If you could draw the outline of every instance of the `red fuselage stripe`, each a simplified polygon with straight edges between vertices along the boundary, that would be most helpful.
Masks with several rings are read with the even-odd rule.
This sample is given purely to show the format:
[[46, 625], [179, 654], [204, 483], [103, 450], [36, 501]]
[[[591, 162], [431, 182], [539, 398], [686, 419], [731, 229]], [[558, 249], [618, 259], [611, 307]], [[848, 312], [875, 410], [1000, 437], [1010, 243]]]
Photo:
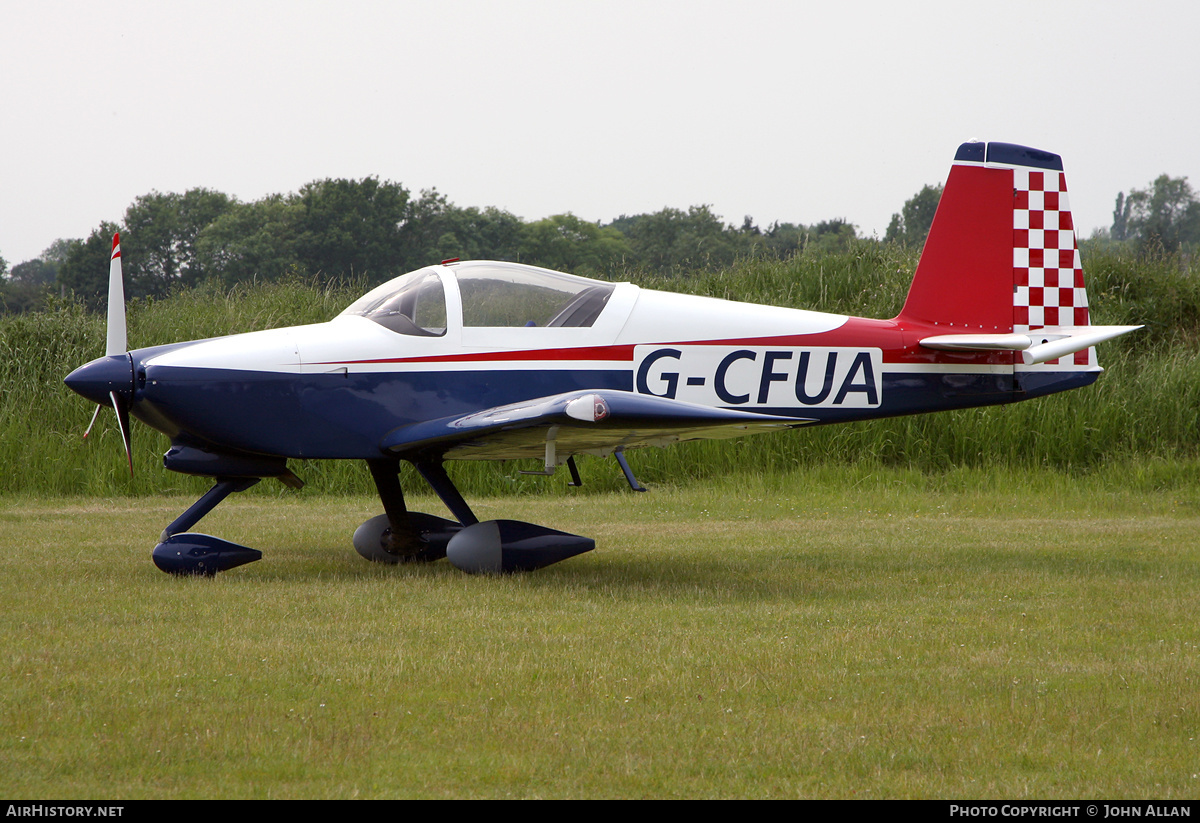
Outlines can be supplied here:
[[926, 329], [909, 328], [908, 332], [894, 321], [850, 318], [841, 326], [823, 333], [685, 341], [648, 341], [644, 343], [585, 347], [495, 351], [388, 358], [324, 361], [309, 365], [338, 366], [381, 364], [448, 363], [547, 362], [561, 361], [566, 363], [585, 361], [632, 365], [636, 344], [662, 348], [684, 346], [822, 347], [877, 348], [882, 350], [884, 363], [941, 363], [1011, 365], [1014, 359], [1011, 352], [950, 352], [927, 350], [916, 344], [919, 337], [931, 333], [946, 333], [951, 329], [932, 326]]

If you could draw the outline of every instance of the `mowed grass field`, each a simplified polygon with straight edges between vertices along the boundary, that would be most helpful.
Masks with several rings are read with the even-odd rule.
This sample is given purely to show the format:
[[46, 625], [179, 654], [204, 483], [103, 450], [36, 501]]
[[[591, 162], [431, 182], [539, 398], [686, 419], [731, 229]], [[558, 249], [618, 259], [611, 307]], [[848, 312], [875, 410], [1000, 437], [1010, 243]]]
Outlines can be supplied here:
[[[818, 467], [769, 480], [743, 476], [680, 488], [473, 500], [480, 518], [517, 518], [596, 537], [598, 551], [525, 576], [470, 577], [444, 563], [390, 568], [366, 563], [349, 548], [352, 529], [380, 509], [377, 499], [296, 493], [234, 497], [201, 522], [199, 529], [264, 550], [264, 561], [208, 579], [176, 579], [156, 571], [148, 556], [160, 529], [195, 499], [183, 496], [106, 499], [9, 496], [0, 501], [0, 619], [5, 639], [0, 696], [0, 793], [30, 798], [729, 797], [808, 798], [1195, 798], [1200, 791], [1200, 488], [1190, 468], [1137, 462], [1093, 472], [952, 470], [937, 475], [863, 465]], [[412, 508], [443, 514], [437, 500], [417, 497]]]

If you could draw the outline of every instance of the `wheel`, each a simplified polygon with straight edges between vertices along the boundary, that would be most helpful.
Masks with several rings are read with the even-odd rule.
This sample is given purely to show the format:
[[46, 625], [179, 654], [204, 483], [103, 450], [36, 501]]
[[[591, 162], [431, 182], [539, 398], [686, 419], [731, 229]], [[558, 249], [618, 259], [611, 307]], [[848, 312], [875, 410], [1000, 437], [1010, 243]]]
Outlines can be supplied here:
[[407, 553], [388, 551], [388, 545], [391, 534], [390, 523], [386, 514], [381, 514], [366, 521], [357, 528], [353, 537], [353, 544], [359, 554], [370, 561], [392, 564], [408, 562], [430, 562], [446, 556], [446, 545], [452, 536], [463, 528], [459, 523], [419, 512], [409, 512], [409, 519], [415, 533], [414, 551]]

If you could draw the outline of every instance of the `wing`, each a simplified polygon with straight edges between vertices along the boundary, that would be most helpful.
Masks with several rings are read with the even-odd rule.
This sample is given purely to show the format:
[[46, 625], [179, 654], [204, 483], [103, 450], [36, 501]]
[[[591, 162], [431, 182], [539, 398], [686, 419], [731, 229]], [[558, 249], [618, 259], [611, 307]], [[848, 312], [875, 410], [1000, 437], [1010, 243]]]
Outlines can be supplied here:
[[548, 469], [575, 453], [605, 455], [622, 449], [700, 439], [721, 439], [797, 427], [816, 421], [808, 418], [784, 417], [703, 406], [660, 397], [615, 390], [571, 392], [493, 408], [465, 415], [409, 424], [389, 432], [380, 443], [383, 450], [393, 454], [422, 452], [438, 454], [447, 459], [498, 459], [545, 458]]

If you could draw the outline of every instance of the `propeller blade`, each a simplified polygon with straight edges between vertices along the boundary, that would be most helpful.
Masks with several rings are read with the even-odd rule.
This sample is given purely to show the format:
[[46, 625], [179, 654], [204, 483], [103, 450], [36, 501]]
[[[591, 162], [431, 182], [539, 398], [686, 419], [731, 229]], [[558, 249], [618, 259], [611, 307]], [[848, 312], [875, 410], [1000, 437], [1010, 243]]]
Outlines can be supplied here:
[[94, 426], [103, 405], [97, 405], [90, 422], [83, 436], [86, 439]]
[[119, 233], [114, 234], [110, 264], [107, 323], [107, 338], [106, 355], [119, 355], [128, 352], [124, 294]]
[[126, 454], [131, 477], [133, 476], [132, 449], [131, 445], [130, 428], [129, 405], [123, 395], [113, 391], [109, 395], [117, 415], [118, 423]]

